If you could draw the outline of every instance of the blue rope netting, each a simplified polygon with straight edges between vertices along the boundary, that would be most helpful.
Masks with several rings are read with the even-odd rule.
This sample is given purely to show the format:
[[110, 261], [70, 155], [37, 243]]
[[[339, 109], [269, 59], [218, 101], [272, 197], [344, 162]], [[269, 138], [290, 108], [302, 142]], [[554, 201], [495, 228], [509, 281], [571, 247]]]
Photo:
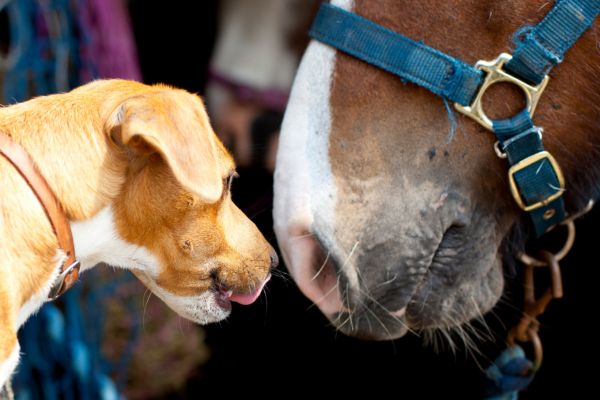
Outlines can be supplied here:
[[[115, 400], [123, 398], [118, 389], [125, 383], [127, 368], [140, 332], [139, 318], [131, 318], [135, 322], [119, 359], [113, 362], [107, 361], [101, 353], [105, 323], [105, 300], [114, 296], [119, 288], [125, 286], [133, 279], [130, 274], [121, 274], [119, 279], [105, 283], [93, 276], [88, 281], [97, 283], [90, 285], [77, 284], [58, 301], [46, 304], [37, 315], [29, 319], [19, 333], [19, 339], [23, 355], [16, 374], [13, 379], [16, 400], [52, 399]], [[126, 304], [130, 315], [135, 315], [134, 306]], [[99, 274], [101, 271], [89, 271], [89, 275]]]
[[46, 304], [35, 317], [31, 318], [19, 333], [19, 341], [22, 347], [23, 356], [16, 375], [13, 379], [13, 386], [17, 400], [44, 399], [76, 399], [89, 400], [102, 399], [107, 400], [120, 399], [115, 383], [108, 377], [96, 350], [100, 343], [89, 343], [84, 335], [83, 322], [79, 306], [81, 290], [78, 286], [66, 293], [62, 300], [63, 311], [54, 303]]
[[69, 0], [53, 0], [49, 1], [29, 0], [11, 0], [6, 6], [9, 20], [10, 44], [9, 57], [13, 57], [9, 66], [3, 72], [3, 103], [14, 103], [26, 100], [34, 96], [66, 91], [79, 84], [77, 71], [79, 67], [78, 46], [76, 21], [73, 8]]
[[[19, 332], [22, 357], [13, 381], [16, 400], [53, 399], [114, 400], [123, 398], [118, 389], [124, 387], [127, 376], [127, 369], [141, 330], [138, 318], [131, 318], [133, 328], [127, 333], [126, 342], [119, 358], [110, 363], [101, 353], [106, 317], [106, 300], [115, 296], [117, 291], [131, 282], [134, 278], [129, 274], [118, 274], [118, 279], [104, 280], [96, 276], [102, 272], [94, 270], [85, 273], [93, 284], [77, 284], [57, 301], [48, 303], [34, 316], [29, 319]], [[134, 304], [123, 302], [129, 315], [136, 315]]]
[[[79, 283], [56, 302], [48, 303], [20, 329], [21, 360], [12, 382], [16, 400], [53, 399], [113, 400], [123, 398], [118, 389], [124, 385], [126, 368], [133, 354], [133, 348], [139, 335], [139, 325], [135, 319], [124, 350], [119, 360], [114, 363], [108, 362], [101, 353], [105, 321], [104, 300], [132, 278], [130, 274], [124, 274], [121, 279], [104, 284], [98, 282], [84, 287]], [[26, 100], [34, 96], [67, 91], [83, 83], [79, 79], [82, 68], [86, 69], [87, 75], [96, 78], [98, 69], [88, 60], [82, 60], [80, 56], [80, 46], [90, 40], [89, 29], [82, 29], [82, 19], [77, 19], [77, 11], [85, 8], [88, 0], [12, 0], [5, 4], [9, 27], [10, 40], [8, 54], [1, 56], [0, 73], [3, 77], [2, 92], [2, 103], [14, 103]], [[126, 304], [129, 315], [136, 315], [132, 305]]]

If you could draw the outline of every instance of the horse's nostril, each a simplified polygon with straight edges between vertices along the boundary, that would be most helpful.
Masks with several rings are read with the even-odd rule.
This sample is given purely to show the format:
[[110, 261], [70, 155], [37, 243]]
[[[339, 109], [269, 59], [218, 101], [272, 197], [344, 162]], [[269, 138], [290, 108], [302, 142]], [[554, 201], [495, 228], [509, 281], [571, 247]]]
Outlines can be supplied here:
[[465, 225], [460, 223], [454, 223], [448, 227], [444, 233], [442, 237], [442, 242], [450, 242], [452, 243], [461, 240], [465, 233]]

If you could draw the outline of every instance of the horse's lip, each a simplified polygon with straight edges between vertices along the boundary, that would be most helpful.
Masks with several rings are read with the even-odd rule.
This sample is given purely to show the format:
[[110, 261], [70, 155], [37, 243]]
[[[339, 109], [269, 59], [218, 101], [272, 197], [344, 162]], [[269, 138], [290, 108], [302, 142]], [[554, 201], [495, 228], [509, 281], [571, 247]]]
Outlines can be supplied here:
[[[455, 246], [454, 240], [455, 234], [454, 229], [449, 229], [439, 238], [439, 242], [430, 247], [431, 260], [420, 268], [425, 270], [412, 284], [404, 286], [402, 292], [392, 291], [371, 301], [363, 298], [359, 304], [348, 304], [349, 296], [343, 296], [343, 307], [336, 312], [327, 314], [328, 318], [343, 332], [348, 335], [369, 340], [386, 340], [399, 338], [412, 331], [419, 329], [419, 312], [420, 306], [411, 307], [412, 303], [419, 302], [423, 291], [430, 289], [429, 284], [434, 270], [433, 266], [444, 265], [451, 262], [444, 250]], [[374, 328], [377, 324], [387, 326], [382, 330], [370, 329], [363, 320], [368, 319]], [[356, 320], [363, 321], [357, 328]], [[407, 265], [400, 267], [408, 269]]]
[[413, 292], [409, 299], [406, 303], [405, 308], [406, 306], [405, 319], [409, 313], [409, 305], [414, 302], [421, 292], [425, 288], [427, 287], [427, 283], [430, 281], [432, 272], [432, 266], [436, 264], [447, 264], [448, 261], [441, 262], [436, 258], [440, 255], [440, 250], [444, 248], [444, 243], [448, 235], [444, 234], [435, 249], [434, 254], [431, 260], [427, 266], [420, 280], [415, 284]]
[[[473, 285], [481, 285], [494, 270], [500, 259], [498, 254], [488, 263], [486, 258], [471, 257], [473, 245], [472, 237], [468, 236], [462, 226], [453, 226], [445, 232], [436, 249], [434, 255], [425, 272], [414, 288], [413, 294], [407, 303], [405, 317], [410, 327], [419, 330], [454, 325], [460, 322], [454, 314], [453, 319], [444, 318], [451, 312], [457, 312], [461, 315], [467, 315], [464, 310], [469, 311], [469, 304], [461, 306], [456, 299], [461, 299], [464, 293], [468, 293]], [[476, 278], [464, 273], [465, 269], [476, 272]], [[481, 250], [483, 242], [477, 242], [476, 247]], [[480, 300], [472, 298], [473, 302]]]
[[[396, 312], [403, 311], [401, 318], [404, 324], [406, 324], [408, 332], [416, 326], [411, 326], [411, 320], [418, 319], [419, 312], [414, 312], [415, 308], [410, 305], [416, 303], [417, 298], [419, 297], [423, 290], [427, 290], [428, 286], [432, 276], [432, 266], [448, 264], [448, 260], [446, 255], [443, 255], [444, 259], [442, 262], [440, 259], [442, 250], [449, 247], [448, 244], [449, 237], [453, 235], [453, 229], [447, 229], [444, 233], [433, 251], [433, 255], [428, 265], [426, 266], [421, 278], [414, 284], [412, 292], [408, 297], [405, 302], [396, 305]], [[424, 304], [420, 307], [416, 307], [419, 309], [427, 305]]]
[[[381, 340], [393, 340], [401, 337], [412, 331], [412, 327], [409, 326], [405, 313], [406, 307], [394, 312], [386, 312], [387, 315], [377, 314], [373, 311], [366, 310], [366, 308], [362, 308], [354, 311], [346, 310], [329, 316], [330, 321], [340, 321], [334, 323], [340, 331], [346, 334], [360, 339], [380, 341]], [[385, 328], [380, 330], [374, 329], [380, 326], [385, 326]], [[364, 321], [369, 319], [369, 323]]]

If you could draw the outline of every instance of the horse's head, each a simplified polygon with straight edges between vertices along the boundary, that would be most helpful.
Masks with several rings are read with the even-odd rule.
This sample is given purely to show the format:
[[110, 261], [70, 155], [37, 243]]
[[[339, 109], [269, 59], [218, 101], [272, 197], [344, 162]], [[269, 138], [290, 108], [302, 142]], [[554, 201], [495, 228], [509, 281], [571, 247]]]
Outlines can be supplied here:
[[[503, 291], [502, 257], [509, 233], [524, 219], [508, 190], [506, 162], [494, 155], [494, 136], [472, 121], [456, 114], [457, 130], [451, 135], [451, 119], [441, 98], [379, 69], [313, 41], [309, 46], [298, 73], [282, 129], [275, 180], [275, 229], [289, 270], [300, 288], [344, 333], [367, 338], [384, 339], [401, 337], [406, 331], [453, 326], [479, 316], [496, 304]], [[545, 128], [544, 144], [561, 165], [568, 185], [564, 196], [568, 212], [577, 210], [593, 195], [592, 188], [600, 179], [600, 59], [596, 24], [567, 54], [565, 61], [551, 72], [551, 79], [534, 115], [536, 124]], [[396, 1], [339, 0], [331, 2], [472, 64], [481, 59], [490, 60], [509, 48], [512, 34], [522, 26], [540, 21], [552, 5], [542, 0], [423, 2]], [[509, 116], [523, 106], [518, 90], [500, 85], [485, 98], [487, 113], [496, 118]]]

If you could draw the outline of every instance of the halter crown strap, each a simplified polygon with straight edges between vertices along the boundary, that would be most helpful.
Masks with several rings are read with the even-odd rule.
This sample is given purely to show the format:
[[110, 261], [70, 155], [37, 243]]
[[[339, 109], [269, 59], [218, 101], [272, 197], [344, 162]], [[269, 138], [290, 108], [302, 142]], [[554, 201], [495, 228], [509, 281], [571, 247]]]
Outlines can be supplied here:
[[76, 259], [72, 234], [67, 216], [44, 178], [39, 172], [29, 154], [17, 143], [4, 133], [0, 131], [0, 154], [6, 158], [17, 170], [33, 191], [42, 206], [58, 240], [59, 247], [65, 252], [67, 257], [60, 269], [60, 273], [50, 293], [49, 298], [54, 299], [61, 295], [77, 281], [79, 272], [79, 263]]
[[[557, 162], [543, 147], [541, 128], [535, 127], [531, 118], [541, 94], [547, 83], [547, 74], [553, 66], [561, 62], [564, 54], [591, 25], [600, 11], [600, 0], [557, 0], [554, 7], [538, 25], [532, 28], [517, 48], [513, 56], [503, 54], [492, 62], [479, 61], [474, 68], [453, 57], [376, 24], [369, 20], [330, 4], [322, 4], [309, 33], [312, 38], [324, 43], [427, 89], [443, 98], [454, 101], [456, 108], [495, 133], [500, 148], [510, 165], [509, 178], [512, 194], [520, 208], [530, 214], [536, 236], [540, 236], [565, 219], [566, 213], [561, 195], [564, 190], [564, 179]], [[492, 121], [483, 112], [480, 101], [486, 89], [495, 83], [503, 81], [513, 83], [523, 89], [528, 99], [528, 106], [524, 111], [509, 119]]]
[[506, 64], [506, 69], [514, 75], [530, 83], [539, 84], [554, 66], [562, 61], [565, 53], [591, 25], [600, 12], [600, 0], [557, 0], [554, 7], [539, 24], [528, 33], [515, 51], [510, 62]]

